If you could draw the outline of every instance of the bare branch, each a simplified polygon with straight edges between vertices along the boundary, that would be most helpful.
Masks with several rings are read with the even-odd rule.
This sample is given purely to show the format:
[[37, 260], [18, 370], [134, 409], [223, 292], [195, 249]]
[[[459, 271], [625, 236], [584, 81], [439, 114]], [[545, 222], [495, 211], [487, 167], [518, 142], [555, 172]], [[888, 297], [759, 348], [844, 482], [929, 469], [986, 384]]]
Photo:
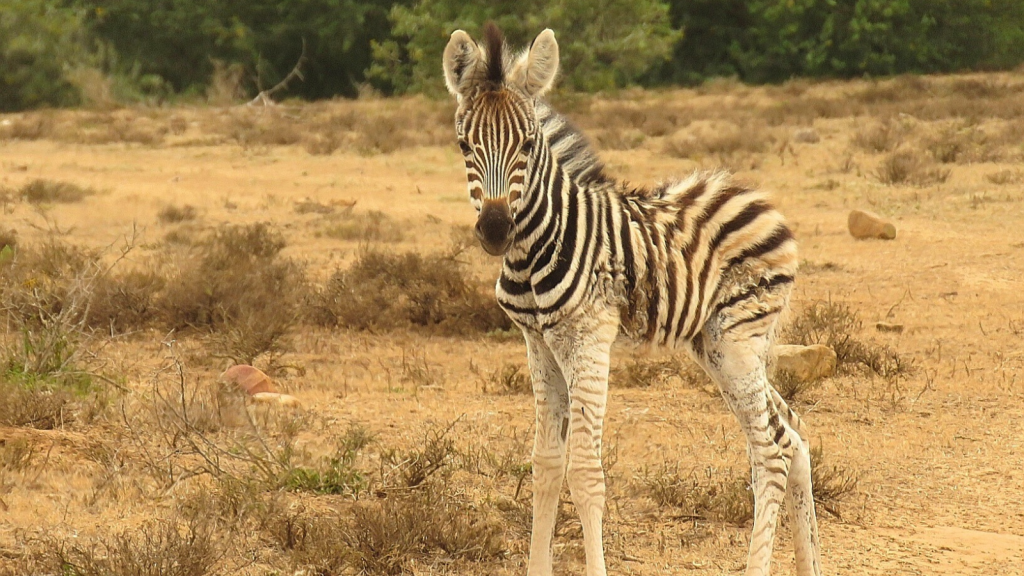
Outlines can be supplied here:
[[[254, 99], [248, 103], [248, 106], [253, 106], [259, 103], [265, 106], [272, 106], [276, 105], [272, 98], [275, 93], [287, 89], [290, 82], [296, 78], [300, 80], [304, 81], [304, 77], [301, 70], [301, 67], [307, 59], [306, 52], [306, 42], [304, 38], [302, 40], [302, 51], [300, 56], [294, 67], [284, 79], [270, 89], [260, 91]], [[257, 85], [260, 86], [259, 72], [257, 69]]]

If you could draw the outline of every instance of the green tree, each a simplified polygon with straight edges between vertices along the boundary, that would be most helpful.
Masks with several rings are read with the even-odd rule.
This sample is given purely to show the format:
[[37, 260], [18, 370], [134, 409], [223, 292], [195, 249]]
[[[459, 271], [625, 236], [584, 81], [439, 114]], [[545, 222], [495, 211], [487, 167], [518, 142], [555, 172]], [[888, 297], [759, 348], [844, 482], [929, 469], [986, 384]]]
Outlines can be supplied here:
[[853, 77], [863, 75], [888, 75], [912, 72], [946, 72], [968, 69], [1013, 67], [1024, 60], [1024, 2], [1012, 0], [672, 0], [671, 11], [672, 25], [683, 29], [684, 37], [675, 50], [673, 59], [647, 78], [650, 82], [697, 83], [710, 76], [736, 75], [748, 82], [777, 82], [796, 76]]
[[307, 62], [303, 69], [305, 81], [291, 85], [289, 94], [312, 98], [321, 98], [339, 95], [354, 96], [371, 59], [370, 41], [387, 37], [390, 32], [389, 11], [396, 2], [391, 0], [97, 0], [70, 0], [88, 9], [90, 28], [97, 37], [113, 46], [117, 56], [110, 72], [160, 76], [177, 92], [200, 91], [207, 85], [214, 70], [214, 60], [243, 66], [246, 70], [247, 88], [254, 90], [258, 79], [264, 86], [271, 86], [289, 72], [299, 57], [304, 39], [307, 45]]
[[558, 37], [564, 86], [573, 89], [590, 91], [627, 85], [635, 81], [652, 66], [669, 57], [673, 45], [681, 35], [670, 26], [667, 5], [653, 0], [563, 0], [551, 1], [535, 0], [486, 2], [481, 1], [422, 0], [412, 7], [398, 6], [392, 9], [393, 38], [374, 44], [374, 62], [369, 73], [371, 80], [385, 92], [418, 92], [439, 93], [443, 91], [440, 63], [441, 55], [452, 31], [460, 28], [478, 36], [485, 21], [493, 20], [504, 32], [511, 46], [526, 47], [543, 28], [552, 28]]
[[80, 13], [45, 0], [6, 0], [0, 14], [0, 111], [13, 111], [42, 106], [68, 106], [80, 103], [80, 92], [69, 80], [68, 76], [84, 59], [81, 17]]

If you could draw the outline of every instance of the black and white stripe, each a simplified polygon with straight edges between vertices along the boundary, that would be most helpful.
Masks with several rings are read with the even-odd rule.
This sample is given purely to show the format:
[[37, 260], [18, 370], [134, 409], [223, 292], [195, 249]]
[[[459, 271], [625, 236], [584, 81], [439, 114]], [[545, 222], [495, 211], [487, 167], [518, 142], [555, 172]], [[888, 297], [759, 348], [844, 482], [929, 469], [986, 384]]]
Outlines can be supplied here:
[[[519, 325], [538, 330], [549, 328], [597, 296], [617, 298], [621, 306], [624, 330], [636, 339], [667, 346], [692, 340], [713, 312], [730, 314], [737, 328], [745, 324], [760, 326], [760, 320], [781, 310], [749, 305], [762, 293], [793, 282], [797, 265], [795, 242], [789, 229], [761, 192], [735, 183], [723, 172], [700, 172], [651, 190], [630, 188], [608, 178], [582, 136], [563, 118], [540, 104], [536, 115], [541, 128], [527, 166], [529, 184], [515, 218], [516, 238], [504, 262], [497, 286], [498, 302]], [[503, 129], [515, 130], [511, 121]]]

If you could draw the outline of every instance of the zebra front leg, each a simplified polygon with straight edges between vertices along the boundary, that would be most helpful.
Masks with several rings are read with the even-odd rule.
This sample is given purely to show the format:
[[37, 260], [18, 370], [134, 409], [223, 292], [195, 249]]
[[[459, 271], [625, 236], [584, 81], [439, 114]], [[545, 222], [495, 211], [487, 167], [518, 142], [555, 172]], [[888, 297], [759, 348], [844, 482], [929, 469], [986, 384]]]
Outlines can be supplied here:
[[569, 394], [565, 380], [553, 355], [540, 334], [525, 332], [529, 362], [536, 408], [536, 427], [532, 458], [533, 472], [533, 519], [528, 572], [528, 576], [550, 576], [552, 572], [552, 542], [559, 497], [565, 471], [566, 440], [569, 421]]
[[603, 545], [603, 515], [605, 504], [605, 481], [601, 457], [603, 422], [606, 406], [610, 348], [618, 330], [618, 322], [611, 316], [600, 316], [569, 326], [562, 325], [545, 333], [545, 339], [554, 354], [568, 385], [570, 403], [568, 433], [568, 482], [571, 495], [582, 524], [588, 576], [605, 576], [606, 572]]

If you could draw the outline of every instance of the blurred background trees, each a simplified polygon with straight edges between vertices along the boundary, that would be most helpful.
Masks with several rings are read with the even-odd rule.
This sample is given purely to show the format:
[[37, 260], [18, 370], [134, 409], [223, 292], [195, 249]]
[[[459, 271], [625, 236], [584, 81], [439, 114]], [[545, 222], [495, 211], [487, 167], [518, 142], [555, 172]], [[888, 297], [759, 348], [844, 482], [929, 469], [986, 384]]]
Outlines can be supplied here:
[[306, 41], [305, 81], [291, 85], [288, 95], [309, 99], [355, 96], [366, 89], [386, 94], [443, 93], [439, 57], [451, 31], [460, 27], [477, 36], [486, 20], [498, 22], [513, 46], [526, 46], [545, 26], [556, 30], [563, 57], [562, 89], [585, 91], [607, 90], [630, 85], [693, 85], [712, 77], [732, 76], [749, 83], [778, 82], [794, 77], [849, 77], [1016, 68], [1024, 59], [1024, 1], [1011, 0], [521, 0], [4, 0], [0, 17], [0, 110], [72, 105], [104, 95], [115, 102], [239, 98], [276, 83], [293, 67]]

